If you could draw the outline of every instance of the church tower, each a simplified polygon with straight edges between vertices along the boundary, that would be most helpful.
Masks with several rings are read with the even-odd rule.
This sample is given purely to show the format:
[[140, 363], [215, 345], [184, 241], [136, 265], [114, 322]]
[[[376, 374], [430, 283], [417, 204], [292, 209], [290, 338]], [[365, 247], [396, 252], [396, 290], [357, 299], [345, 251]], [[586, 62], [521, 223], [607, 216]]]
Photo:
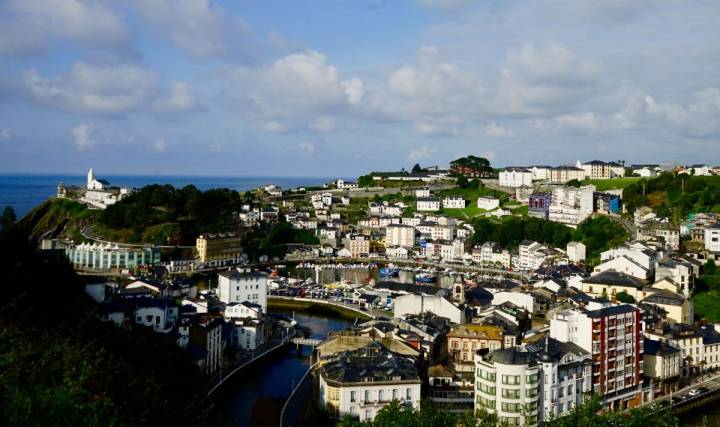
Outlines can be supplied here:
[[90, 168], [87, 175], [87, 184], [86, 188], [89, 190], [93, 188], [93, 183], [95, 180], [94, 174], [92, 168]]

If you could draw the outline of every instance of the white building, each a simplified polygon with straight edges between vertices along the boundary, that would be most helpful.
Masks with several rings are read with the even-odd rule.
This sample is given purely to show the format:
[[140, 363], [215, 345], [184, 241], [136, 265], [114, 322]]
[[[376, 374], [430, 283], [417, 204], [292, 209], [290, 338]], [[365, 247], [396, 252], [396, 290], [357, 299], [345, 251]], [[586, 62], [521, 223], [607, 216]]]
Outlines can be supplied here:
[[492, 197], [479, 197], [477, 200], [477, 207], [481, 209], [488, 210], [492, 210], [498, 208], [500, 205], [500, 200]]
[[523, 292], [512, 292], [502, 291], [493, 294], [492, 306], [499, 306], [507, 302], [510, 302], [519, 308], [527, 310], [530, 314], [534, 314], [536, 310], [535, 301], [534, 297], [531, 294]]
[[418, 315], [429, 311], [439, 316], [448, 318], [451, 322], [460, 324], [465, 323], [465, 315], [464, 310], [443, 297], [438, 295], [429, 295], [407, 294], [394, 299], [394, 318], [401, 318], [408, 314], [413, 314]]
[[567, 254], [569, 261], [573, 263], [577, 263], [585, 261], [586, 257], [586, 247], [583, 243], [579, 242], [569, 242], [567, 246]]
[[539, 347], [538, 362], [541, 368], [540, 380], [541, 384], [540, 411], [540, 420], [547, 421], [565, 415], [583, 402], [584, 396], [592, 390], [592, 358], [590, 353], [574, 343], [561, 342], [551, 338], [547, 338], [536, 345]]
[[431, 193], [429, 187], [421, 187], [423, 188], [416, 189], [415, 192], [416, 198], [427, 198], [431, 197]]
[[579, 188], [569, 187], [555, 188], [552, 193], [552, 201], [550, 206], [548, 220], [564, 224], [575, 227], [593, 213], [594, 203], [593, 195], [595, 191], [595, 186], [590, 185]]
[[108, 243], [104, 244], [98, 243], [83, 243], [78, 245], [72, 244], [65, 247], [65, 254], [75, 269], [101, 271], [116, 269], [133, 269], [138, 267], [159, 264], [161, 260], [159, 248], [148, 246], [140, 248], [134, 247], [122, 247]]
[[460, 209], [464, 209], [466, 205], [466, 202], [462, 196], [446, 196], [442, 202], [443, 208]]
[[518, 248], [519, 252], [518, 261], [519, 265], [517, 267], [518, 269], [526, 271], [533, 271], [541, 267], [547, 256], [543, 250], [548, 249], [543, 245], [537, 242], [525, 240], [520, 243]]
[[482, 410], [497, 415], [498, 421], [504, 425], [519, 425], [536, 426], [539, 422], [538, 415], [540, 392], [540, 381], [541, 369], [532, 354], [526, 351], [514, 347], [508, 349], [496, 350], [483, 355], [480, 351], [475, 355], [476, 377], [476, 388], [475, 411]]
[[245, 272], [240, 269], [232, 269], [218, 273], [218, 284], [217, 295], [221, 302], [228, 304], [235, 302], [239, 303], [246, 301], [260, 306], [263, 313], [267, 313], [267, 275], [257, 272]]
[[259, 348], [265, 342], [264, 329], [264, 322], [262, 319], [250, 318], [235, 318], [230, 321], [230, 323], [233, 327], [230, 340], [231, 344], [242, 350], [253, 351]]
[[537, 166], [532, 166], [528, 168], [532, 173], [532, 179], [539, 181], [546, 181], [550, 179], [550, 172], [553, 167], [542, 165], [535, 165]]
[[499, 172], [499, 186], [512, 187], [532, 186], [533, 174], [531, 171], [524, 168], [507, 168]]
[[421, 380], [418, 375], [416, 363], [413, 358], [395, 354], [386, 349], [377, 341], [365, 347], [339, 353], [319, 367], [319, 395], [322, 406], [333, 416], [341, 418], [345, 416], [357, 417], [361, 422], [371, 421], [382, 408], [392, 401], [396, 401], [415, 409], [419, 409], [421, 394]]
[[705, 245], [705, 250], [711, 252], [716, 253], [720, 253], [720, 221], [710, 226], [705, 229], [705, 237], [704, 241]]
[[415, 228], [409, 225], [397, 224], [390, 224], [385, 229], [385, 243], [386, 247], [392, 247], [392, 246], [408, 248], [409, 249], [415, 246]]
[[166, 333], [170, 332], [173, 328], [178, 318], [178, 307], [166, 301], [144, 298], [140, 298], [136, 303], [134, 314], [134, 320], [136, 324], [152, 328], [155, 332]]
[[400, 246], [391, 246], [386, 248], [386, 255], [391, 258], [404, 259], [408, 258], [410, 253], [408, 249]]
[[108, 206], [112, 205], [126, 197], [130, 194], [130, 190], [126, 188], [122, 188], [112, 187], [108, 181], [96, 178], [92, 168], [90, 168], [87, 175], [86, 191], [80, 200], [94, 208], [104, 209]]
[[417, 211], [421, 212], [434, 211], [439, 211], [441, 206], [439, 205], [441, 204], [439, 199], [432, 197], [425, 198], [417, 198], [416, 207]]

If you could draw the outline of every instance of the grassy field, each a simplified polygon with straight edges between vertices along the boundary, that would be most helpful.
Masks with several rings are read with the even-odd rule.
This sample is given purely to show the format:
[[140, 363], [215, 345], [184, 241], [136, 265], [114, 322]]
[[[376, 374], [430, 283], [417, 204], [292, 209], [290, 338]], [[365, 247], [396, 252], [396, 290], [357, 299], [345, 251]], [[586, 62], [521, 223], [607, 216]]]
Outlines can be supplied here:
[[694, 297], [694, 303], [695, 313], [698, 318], [705, 319], [710, 322], [716, 322], [720, 321], [720, 291], [716, 290], [709, 290], [709, 291], [696, 294]]
[[464, 209], [454, 209], [444, 208], [441, 212], [451, 217], [464, 220], [467, 220], [475, 217], [484, 215], [487, 211], [484, 209], [479, 208], [475, 205], [469, 205]]
[[590, 184], [595, 185], [598, 191], [604, 191], [614, 189], [623, 189], [629, 185], [636, 182], [642, 178], [639, 177], [622, 177], [624, 178], [602, 179], [591, 179], [582, 181], [582, 184], [585, 185]]

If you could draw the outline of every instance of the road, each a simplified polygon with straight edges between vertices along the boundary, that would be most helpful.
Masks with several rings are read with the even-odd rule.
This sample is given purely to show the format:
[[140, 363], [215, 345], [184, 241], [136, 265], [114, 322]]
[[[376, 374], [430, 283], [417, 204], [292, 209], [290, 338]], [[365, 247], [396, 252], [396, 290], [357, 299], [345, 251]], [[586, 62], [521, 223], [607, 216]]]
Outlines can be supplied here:
[[[117, 245], [121, 247], [133, 247], [140, 248], [149, 246], [149, 244], [134, 244], [120, 243], [109, 241], [103, 240], [97, 237], [93, 229], [93, 225], [89, 225], [91, 226], [87, 226], [81, 230], [81, 235], [85, 238], [93, 241], [99, 243], [106, 244]], [[193, 249], [196, 247], [194, 246], [168, 245], [154, 245], [157, 247], [163, 249], [173, 249], [177, 248], [184, 249]]]
[[[674, 406], [681, 406], [706, 397], [711, 394], [720, 392], [720, 375], [714, 375], [706, 379], [688, 386], [676, 392], [658, 398], [646, 403], [646, 405], [653, 404], [667, 405], [660, 402], [670, 402]], [[689, 393], [693, 390], [699, 389], [699, 388], [703, 387], [707, 389], [694, 396], [689, 396]]]
[[602, 215], [609, 217], [613, 221], [618, 223], [623, 226], [628, 233], [631, 239], [635, 239], [637, 235], [637, 231], [634, 222], [626, 218], [616, 215]]

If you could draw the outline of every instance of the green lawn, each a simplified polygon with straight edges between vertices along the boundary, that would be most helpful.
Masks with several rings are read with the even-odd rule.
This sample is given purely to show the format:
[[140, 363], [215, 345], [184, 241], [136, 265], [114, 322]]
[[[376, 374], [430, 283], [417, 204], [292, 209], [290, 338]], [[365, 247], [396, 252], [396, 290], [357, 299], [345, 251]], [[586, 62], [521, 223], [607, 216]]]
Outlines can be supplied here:
[[590, 184], [595, 185], [598, 191], [604, 191], [614, 189], [623, 189], [629, 185], [634, 183], [641, 179], [640, 177], [622, 177], [624, 178], [602, 179], [593, 179], [583, 180], [582, 183], [584, 185]]
[[720, 321], [720, 291], [716, 290], [709, 290], [709, 291], [698, 293], [694, 296], [695, 315], [702, 320], [703, 318], [710, 322], [716, 322]]
[[465, 220], [484, 215], [487, 211], [476, 206], [471, 204], [464, 209], [452, 209], [446, 208], [442, 209], [442, 213], [454, 218]]

